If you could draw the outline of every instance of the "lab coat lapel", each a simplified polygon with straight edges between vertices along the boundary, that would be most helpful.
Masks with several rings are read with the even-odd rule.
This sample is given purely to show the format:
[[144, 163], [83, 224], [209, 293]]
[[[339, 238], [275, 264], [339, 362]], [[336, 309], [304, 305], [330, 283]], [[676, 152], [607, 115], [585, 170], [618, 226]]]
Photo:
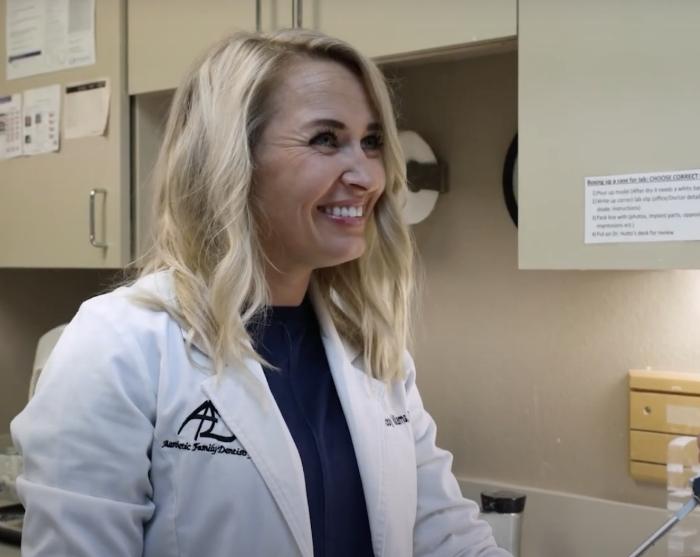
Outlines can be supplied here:
[[[253, 360], [247, 360], [247, 369], [236, 369], [226, 368], [220, 378], [214, 376], [206, 380], [203, 389], [216, 408], [224, 422], [237, 437], [259, 471], [289, 526], [301, 554], [305, 557], [313, 557], [313, 545], [303, 469], [297, 449], [270, 391], [259, 363]], [[258, 535], [266, 535], [261, 531]]]
[[[254, 360], [248, 359], [243, 369], [225, 368], [221, 376], [213, 375], [204, 382], [202, 389], [214, 406], [227, 427], [234, 433], [256, 466], [288, 524], [302, 557], [313, 557], [313, 543], [302, 463], [294, 442], [266, 381], [261, 365]], [[171, 304], [177, 305], [171, 272], [155, 273], [144, 287], [149, 293], [155, 293]], [[201, 369], [211, 367], [211, 361], [204, 351], [185, 329], [181, 329], [183, 340], [191, 345], [192, 364]]]
[[383, 555], [385, 516], [382, 510], [385, 427], [381, 401], [385, 391], [385, 385], [354, 366], [352, 362], [358, 357], [358, 351], [345, 344], [339, 336], [325, 305], [316, 291], [312, 289], [312, 298], [321, 329], [322, 339], [337, 392], [351, 436], [363, 487], [371, 531], [374, 554], [378, 556]]

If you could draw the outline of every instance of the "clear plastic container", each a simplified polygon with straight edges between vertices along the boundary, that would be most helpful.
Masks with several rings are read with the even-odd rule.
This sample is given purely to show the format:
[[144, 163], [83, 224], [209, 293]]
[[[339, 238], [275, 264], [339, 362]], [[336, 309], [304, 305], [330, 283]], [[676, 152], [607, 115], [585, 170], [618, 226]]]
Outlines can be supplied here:
[[[698, 461], [698, 448], [696, 437], [680, 436], [673, 439], [668, 445], [667, 460], [667, 508], [669, 512], [669, 518], [676, 513], [694, 496], [690, 484], [690, 479], [700, 474], [700, 465]], [[700, 506], [670, 530], [666, 537], [667, 551], [668, 557], [695, 557], [700, 555]]]
[[9, 434], [2, 434], [0, 437], [0, 500], [5, 504], [19, 501], [16, 490], [16, 480], [22, 469], [22, 458], [15, 449], [13, 445]]

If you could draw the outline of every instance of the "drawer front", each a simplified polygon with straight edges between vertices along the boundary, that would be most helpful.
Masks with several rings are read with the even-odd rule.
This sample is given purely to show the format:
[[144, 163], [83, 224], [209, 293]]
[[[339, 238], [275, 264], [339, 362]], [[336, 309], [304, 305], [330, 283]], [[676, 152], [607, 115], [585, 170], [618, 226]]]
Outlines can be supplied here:
[[[693, 466], [697, 464], [698, 456], [698, 448], [695, 437], [642, 431], [630, 430], [630, 460], [642, 461], [650, 463], [665, 464], [671, 462], [685, 466]], [[673, 446], [669, 447], [670, 442], [676, 440]]]
[[674, 433], [688, 435], [697, 435], [700, 431], [700, 397], [669, 394], [665, 394], [631, 391], [630, 396], [630, 429], [667, 433]]
[[676, 470], [668, 471], [666, 465], [642, 462], [630, 461], [630, 476], [637, 480], [667, 485], [669, 487], [680, 489], [688, 487], [690, 481], [695, 475], [692, 469], [687, 468], [683, 468]]

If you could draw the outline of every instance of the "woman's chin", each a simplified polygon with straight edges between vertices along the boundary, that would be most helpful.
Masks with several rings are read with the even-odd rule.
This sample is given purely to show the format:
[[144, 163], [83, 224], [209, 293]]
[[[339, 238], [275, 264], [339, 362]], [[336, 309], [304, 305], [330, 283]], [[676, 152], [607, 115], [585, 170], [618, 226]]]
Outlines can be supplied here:
[[363, 241], [361, 245], [355, 246], [351, 249], [338, 250], [332, 254], [328, 254], [328, 257], [324, 257], [324, 261], [318, 263], [317, 268], [325, 268], [340, 265], [359, 259], [364, 253], [366, 248]]

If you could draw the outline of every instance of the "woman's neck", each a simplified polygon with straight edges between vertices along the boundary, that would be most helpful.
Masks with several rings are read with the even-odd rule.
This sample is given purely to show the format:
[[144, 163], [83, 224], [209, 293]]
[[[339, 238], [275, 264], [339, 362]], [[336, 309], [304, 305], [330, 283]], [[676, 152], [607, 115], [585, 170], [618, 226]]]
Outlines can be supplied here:
[[265, 273], [267, 282], [271, 297], [271, 305], [276, 306], [297, 306], [301, 304], [308, 289], [311, 276], [311, 271], [303, 271], [294, 273], [288, 272], [283, 272], [268, 266]]

